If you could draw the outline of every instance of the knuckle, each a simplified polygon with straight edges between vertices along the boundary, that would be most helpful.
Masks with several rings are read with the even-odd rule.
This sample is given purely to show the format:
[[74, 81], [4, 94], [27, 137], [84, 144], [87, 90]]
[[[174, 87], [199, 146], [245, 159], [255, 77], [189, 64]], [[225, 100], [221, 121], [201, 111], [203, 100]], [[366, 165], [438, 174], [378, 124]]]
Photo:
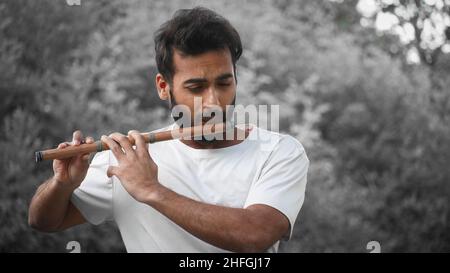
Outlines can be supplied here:
[[139, 132], [136, 131], [132, 133], [133, 138], [137, 139], [141, 139], [142, 136], [141, 136]]
[[124, 142], [128, 141], [128, 138], [123, 135], [119, 135], [118, 138], [119, 141]]

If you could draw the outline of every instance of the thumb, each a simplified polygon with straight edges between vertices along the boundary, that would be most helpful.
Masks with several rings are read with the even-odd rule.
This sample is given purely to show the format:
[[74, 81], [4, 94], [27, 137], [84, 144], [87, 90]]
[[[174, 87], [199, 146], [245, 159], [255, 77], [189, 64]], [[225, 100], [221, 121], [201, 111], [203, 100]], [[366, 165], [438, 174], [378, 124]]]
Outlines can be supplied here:
[[107, 174], [108, 177], [112, 177], [113, 175], [117, 175], [118, 167], [113, 166], [109, 166], [111, 167], [108, 167]]

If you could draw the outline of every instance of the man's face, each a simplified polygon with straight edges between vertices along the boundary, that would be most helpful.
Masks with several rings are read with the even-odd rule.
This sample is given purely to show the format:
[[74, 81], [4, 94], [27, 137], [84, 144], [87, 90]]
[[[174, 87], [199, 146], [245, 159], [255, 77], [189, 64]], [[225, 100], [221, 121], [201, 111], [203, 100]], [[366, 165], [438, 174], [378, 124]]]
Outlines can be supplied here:
[[[228, 49], [211, 51], [194, 56], [186, 56], [175, 50], [173, 59], [175, 70], [172, 83], [170, 87], [172, 99], [177, 105], [185, 105], [190, 109], [191, 115], [191, 126], [193, 126], [195, 115], [200, 115], [203, 111], [203, 116], [214, 109], [222, 111], [224, 119], [227, 105], [234, 105], [236, 90], [236, 83], [232, 60], [230, 53]], [[203, 117], [203, 123], [211, 118]], [[200, 103], [194, 104], [195, 97]]]

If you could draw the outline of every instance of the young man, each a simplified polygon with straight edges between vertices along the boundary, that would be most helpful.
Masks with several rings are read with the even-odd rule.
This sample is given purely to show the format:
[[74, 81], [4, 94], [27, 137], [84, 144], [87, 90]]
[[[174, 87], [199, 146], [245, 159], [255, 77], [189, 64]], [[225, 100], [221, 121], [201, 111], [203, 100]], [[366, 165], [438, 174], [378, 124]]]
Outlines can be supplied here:
[[[64, 160], [53, 160], [54, 176], [39, 187], [30, 205], [29, 222], [32, 227], [45, 232], [60, 231], [87, 221], [96, 225], [108, 220], [114, 220], [117, 224], [128, 252], [221, 252], [225, 251], [246, 252], [277, 252], [280, 239], [289, 239], [298, 213], [304, 201], [306, 178], [309, 162], [303, 146], [294, 138], [254, 127], [244, 131], [244, 139], [206, 140], [176, 140], [146, 145], [137, 131], [128, 132], [136, 144], [135, 150], [126, 136], [116, 133], [101, 138], [112, 150], [97, 153], [89, 166], [87, 154]], [[226, 105], [234, 105], [236, 93], [236, 64], [243, 50], [239, 35], [226, 19], [208, 9], [196, 8], [189, 10], [181, 10], [159, 29], [155, 37], [156, 60], [159, 72], [156, 77], [156, 84], [160, 99], [170, 101], [172, 106], [184, 105], [195, 113], [194, 99], [201, 99], [201, 110], [207, 111], [218, 108], [225, 112]], [[62, 149], [71, 145], [77, 146], [84, 140], [80, 132], [76, 130], [71, 143], [61, 143], [57, 148]], [[275, 140], [269, 147], [261, 139]], [[87, 137], [85, 141], [90, 144], [94, 139]]]

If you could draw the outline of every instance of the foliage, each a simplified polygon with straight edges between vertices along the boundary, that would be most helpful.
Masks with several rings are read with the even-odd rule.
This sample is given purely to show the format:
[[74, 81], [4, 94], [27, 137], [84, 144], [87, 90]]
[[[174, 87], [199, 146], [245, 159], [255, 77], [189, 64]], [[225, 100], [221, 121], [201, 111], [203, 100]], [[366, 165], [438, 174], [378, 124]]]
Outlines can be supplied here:
[[[79, 129], [96, 138], [107, 132], [135, 129], [145, 131], [161, 127], [170, 121], [166, 105], [158, 99], [153, 82], [156, 71], [153, 48], [153, 31], [178, 9], [202, 5], [213, 9], [227, 17], [238, 30], [244, 43], [244, 54], [238, 65], [238, 104], [280, 104], [280, 130], [298, 138], [305, 147], [311, 162], [305, 203], [299, 215], [291, 241], [282, 243], [281, 250], [289, 252], [366, 252], [367, 241], [378, 240], [383, 252], [449, 252], [450, 238], [447, 231], [450, 226], [450, 173], [447, 162], [450, 157], [450, 93], [449, 87], [450, 55], [443, 52], [434, 61], [411, 64], [405, 61], [409, 45], [403, 44], [388, 33], [379, 33], [373, 28], [360, 26], [362, 16], [357, 9], [357, 1], [327, 1], [249, 0], [243, 4], [232, 1], [83, 1], [81, 6], [68, 6], [62, 1], [27, 1], [7, 0], [0, 3], [0, 111], [2, 118], [0, 125], [0, 174], [0, 251], [17, 252], [64, 252], [68, 241], [77, 240], [86, 252], [125, 251], [117, 229], [111, 222], [97, 227], [85, 225], [57, 234], [44, 234], [31, 230], [27, 224], [28, 204], [37, 186], [51, 175], [51, 163], [33, 164], [33, 151], [70, 139], [72, 130]], [[393, 54], [392, 48], [402, 48]]]

